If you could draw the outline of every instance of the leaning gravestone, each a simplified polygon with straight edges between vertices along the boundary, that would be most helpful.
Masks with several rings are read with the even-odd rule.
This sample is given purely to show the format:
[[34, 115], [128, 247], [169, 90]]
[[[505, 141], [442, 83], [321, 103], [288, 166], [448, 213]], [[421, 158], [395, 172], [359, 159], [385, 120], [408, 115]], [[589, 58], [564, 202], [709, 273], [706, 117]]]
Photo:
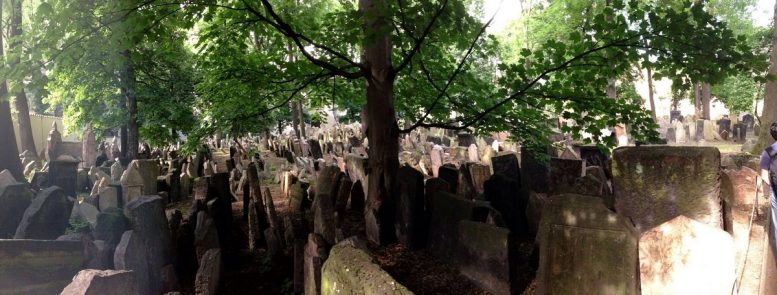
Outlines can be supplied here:
[[104, 294], [127, 295], [136, 295], [140, 294], [137, 289], [137, 285], [134, 272], [121, 270], [105, 270], [88, 269], [78, 272], [71, 283], [62, 291], [61, 295], [99, 295]]
[[616, 149], [613, 154], [612, 172], [613, 176], [613, 188], [616, 211], [633, 221], [638, 231], [642, 232], [680, 215], [685, 215], [700, 222], [719, 228], [723, 228], [722, 211], [720, 195], [720, 151], [714, 147], [686, 147], [648, 146], [646, 147], [625, 147]]
[[397, 206], [396, 230], [399, 242], [404, 245], [409, 249], [421, 249], [425, 244], [425, 240], [427, 236], [426, 231], [427, 227], [426, 223], [427, 219], [426, 212], [424, 208], [425, 204], [423, 174], [417, 170], [409, 166], [403, 166], [399, 168], [397, 179], [399, 191], [399, 196]]
[[171, 263], [171, 248], [172, 244], [169, 230], [168, 221], [165, 214], [165, 210], [164, 201], [158, 196], [143, 196], [125, 205], [124, 214], [128, 219], [135, 236], [140, 239], [146, 252], [146, 259], [150, 276], [150, 286], [157, 294], [162, 288], [162, 278], [161, 274], [164, 266]]
[[14, 236], [15, 239], [36, 239], [51, 240], [55, 239], [64, 233], [69, 223], [69, 218], [72, 211], [73, 203], [67, 196], [63, 190], [58, 187], [54, 186], [39, 192], [25, 212]]
[[137, 162], [137, 168], [139, 173], [142, 178], [143, 184], [143, 195], [155, 195], [157, 192], [157, 179], [160, 173], [160, 168], [158, 162], [155, 160], [135, 160], [130, 164], [132, 165]]
[[575, 181], [582, 176], [585, 168], [584, 162], [581, 160], [555, 158], [551, 158], [550, 163], [550, 194], [571, 193], [575, 193]]
[[160, 290], [154, 288], [151, 281], [157, 279], [161, 276], [161, 273], [157, 274], [149, 269], [149, 263], [147, 259], [146, 249], [144, 243], [140, 237], [130, 230], [124, 233], [114, 253], [114, 262], [116, 270], [131, 270], [135, 275], [135, 280], [137, 288], [140, 294], [157, 294]]
[[342, 294], [384, 294], [409, 295], [413, 293], [395, 280], [377, 264], [376, 260], [370, 255], [364, 244], [355, 237], [351, 237], [337, 244], [329, 251], [329, 255], [321, 270], [321, 294], [325, 295]]
[[[14, 179], [12, 183], [6, 182], [7, 184], [0, 184], [0, 239], [12, 238], [14, 235], [18, 226], [21, 221], [25, 211], [31, 203], [34, 197], [32, 192], [27, 188], [27, 184], [21, 183], [16, 183]], [[2, 172], [6, 172], [9, 170], [5, 170]]]
[[467, 277], [487, 291], [493, 294], [514, 294], [511, 282], [514, 277], [511, 271], [511, 263], [515, 259], [513, 251], [513, 241], [509, 230], [484, 223], [463, 220], [458, 223], [458, 244], [455, 257], [456, 264], [463, 275]]
[[731, 294], [734, 285], [736, 268], [735, 261], [735, 251], [732, 238], [729, 234], [718, 228], [707, 225], [681, 215], [654, 228], [642, 234], [639, 241], [639, 268], [642, 294]]
[[548, 198], [542, 213], [542, 220], [536, 237], [539, 244], [539, 268], [537, 274], [537, 294], [638, 294], [637, 259], [637, 233], [626, 219], [606, 208], [599, 198], [574, 195], [560, 195]]
[[123, 203], [127, 204], [143, 195], [144, 187], [143, 188], [144, 183], [143, 178], [140, 173], [137, 162], [133, 162], [123, 173], [120, 181], [122, 186], [123, 198]]
[[308, 236], [307, 242], [304, 247], [303, 259], [304, 283], [304, 294], [314, 295], [321, 294], [321, 269], [327, 258], [327, 244], [321, 236], [311, 232]]
[[49, 161], [49, 169], [48, 186], [57, 186], [61, 188], [67, 196], [76, 197], [78, 189], [77, 188], [77, 168], [79, 164], [79, 161], [61, 160]]
[[484, 202], [474, 202], [446, 192], [438, 191], [437, 193], [428, 196], [430, 204], [429, 219], [430, 221], [428, 239], [428, 247], [433, 255], [440, 258], [449, 258], [454, 254], [458, 239], [458, 222], [462, 220], [472, 220], [477, 208], [482, 206]]
[[220, 249], [212, 249], [207, 251], [200, 262], [200, 266], [197, 272], [195, 280], [195, 294], [211, 295], [215, 295], [218, 288], [221, 277], [222, 267], [222, 257]]

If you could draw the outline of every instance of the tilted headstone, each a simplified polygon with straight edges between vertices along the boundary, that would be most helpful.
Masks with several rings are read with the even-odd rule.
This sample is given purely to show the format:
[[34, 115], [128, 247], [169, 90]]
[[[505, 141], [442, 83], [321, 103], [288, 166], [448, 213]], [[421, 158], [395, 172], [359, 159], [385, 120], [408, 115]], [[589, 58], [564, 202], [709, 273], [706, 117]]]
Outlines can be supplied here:
[[73, 207], [73, 203], [68, 197], [63, 190], [58, 187], [53, 186], [39, 192], [30, 205], [25, 211], [14, 236], [14, 239], [55, 239], [64, 233], [69, 224], [69, 220]]
[[125, 205], [124, 212], [133, 230], [135, 237], [140, 238], [145, 249], [149, 272], [152, 274], [149, 281], [152, 289], [157, 294], [162, 288], [161, 272], [164, 266], [172, 262], [171, 248], [172, 244], [170, 234], [168, 222], [165, 213], [164, 201], [158, 196], [143, 196], [130, 202]]
[[475, 191], [476, 195], [480, 195], [484, 193], [484, 185], [486, 181], [491, 177], [491, 171], [489, 166], [483, 164], [475, 163], [467, 163], [465, 166], [468, 170], [471, 181]]
[[115, 268], [118, 270], [131, 270], [135, 275], [137, 289], [140, 294], [155, 294], [160, 291], [153, 288], [152, 282], [154, 274], [149, 267], [147, 259], [146, 249], [144, 243], [140, 237], [130, 230], [123, 233], [122, 237], [115, 250], [114, 257]]
[[396, 224], [395, 226], [399, 242], [404, 245], [409, 249], [421, 249], [426, 243], [428, 226], [425, 208], [424, 185], [424, 177], [420, 172], [409, 166], [403, 166], [399, 168], [397, 177], [399, 196], [397, 204]]
[[87, 168], [95, 165], [97, 154], [96, 156], [97, 148], [94, 133], [90, 124], [86, 129], [83, 136], [82, 147], [82, 153], [83, 167]]
[[220, 249], [210, 249], [205, 253], [200, 261], [200, 265], [195, 278], [195, 294], [212, 295], [216, 295], [221, 278], [222, 266], [222, 253]]
[[111, 178], [114, 182], [119, 183], [124, 172], [124, 168], [119, 161], [117, 161], [110, 167], [111, 173]]
[[71, 197], [76, 197], [78, 192], [77, 185], [77, 167], [80, 163], [76, 161], [60, 160], [49, 161], [48, 186], [57, 186], [61, 188], [65, 194]]
[[607, 294], [638, 294], [637, 233], [626, 219], [606, 208], [599, 198], [574, 195], [559, 195], [548, 198], [542, 213], [542, 219], [537, 235], [539, 247], [539, 267], [536, 278], [538, 294], [601, 294], [605, 289]]
[[512, 283], [517, 267], [512, 265], [517, 253], [514, 253], [513, 239], [509, 230], [484, 223], [463, 220], [458, 223], [458, 243], [456, 251], [455, 260], [461, 273], [482, 288], [492, 294], [514, 294], [519, 290], [514, 290]]
[[551, 158], [550, 163], [550, 194], [571, 193], [575, 193], [575, 181], [584, 174], [585, 163], [582, 160]]
[[61, 295], [94, 295], [105, 294], [128, 295], [139, 295], [134, 271], [118, 270], [105, 270], [87, 269], [78, 272], [71, 283], [62, 291]]
[[414, 294], [405, 287], [396, 281], [376, 263], [375, 259], [371, 256], [363, 242], [353, 237], [339, 243], [332, 248], [321, 270], [321, 294], [386, 294], [405, 295]]
[[704, 224], [681, 215], [641, 234], [639, 242], [639, 265], [641, 288], [643, 294], [731, 294], [738, 268], [735, 262], [735, 251], [733, 241], [730, 235], [721, 229]]
[[614, 206], [617, 212], [633, 221], [638, 231], [643, 232], [681, 214], [715, 227], [723, 228], [722, 211], [720, 195], [720, 151], [714, 147], [690, 147], [644, 146], [619, 148], [613, 152], [612, 172], [613, 176], [613, 190], [615, 201]]
[[123, 200], [124, 204], [128, 204], [129, 202], [133, 201], [143, 195], [144, 187], [144, 182], [142, 177], [139, 171], [137, 162], [133, 162], [123, 173], [120, 181], [122, 186]]
[[206, 252], [211, 249], [219, 249], [220, 247], [218, 234], [212, 218], [204, 211], [197, 212], [197, 217], [195, 231], [195, 240], [194, 242], [196, 250], [197, 260], [199, 261]]
[[327, 258], [327, 244], [323, 237], [314, 233], [308, 235], [307, 242], [304, 249], [304, 294], [310, 294], [314, 295], [321, 294], [321, 269]]
[[[33, 192], [23, 183], [18, 183], [11, 177], [4, 180], [0, 180], [0, 239], [6, 239], [13, 238], [26, 210], [30, 205], [34, 197]], [[3, 178], [3, 174], [7, 173], [7, 176], [11, 176], [7, 169], [0, 173], [0, 179]]]

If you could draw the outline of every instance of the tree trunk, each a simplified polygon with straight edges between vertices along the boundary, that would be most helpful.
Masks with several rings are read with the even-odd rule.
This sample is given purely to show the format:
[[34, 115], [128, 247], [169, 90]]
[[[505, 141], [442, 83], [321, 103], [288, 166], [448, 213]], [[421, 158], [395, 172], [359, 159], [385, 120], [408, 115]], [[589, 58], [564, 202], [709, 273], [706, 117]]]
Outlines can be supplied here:
[[[21, 161], [19, 157], [19, 152], [16, 143], [9, 100], [7, 84], [3, 79], [0, 83], [0, 136], [3, 140], [5, 146], [0, 146], [0, 172], [7, 169], [15, 177], [17, 181], [24, 181], [23, 169], [21, 166]], [[0, 33], [0, 57], [3, 57], [3, 37]], [[0, 15], [2, 15], [2, 1], [0, 1]], [[0, 32], [2, 32], [2, 25], [0, 22]]]
[[[766, 82], [763, 108], [761, 111], [762, 115], [760, 121], [761, 122], [759, 138], [757, 143], [754, 147], [753, 154], [760, 154], [763, 149], [774, 142], [774, 139], [770, 136], [769, 127], [773, 122], [777, 121], [777, 81], [770, 80]], [[768, 74], [777, 75], [777, 18], [775, 18], [773, 23], [772, 48], [770, 58], [771, 63]], [[777, 16], [777, 3], [775, 3], [774, 11]]]
[[701, 86], [701, 91], [702, 113], [702, 118], [706, 120], [712, 119], [711, 118], [710, 110], [711, 96], [711, 85], [708, 83], [702, 83]]
[[397, 193], [395, 183], [399, 167], [399, 130], [396, 121], [393, 97], [394, 77], [391, 61], [392, 43], [390, 39], [386, 14], [388, 10], [388, 4], [381, 0], [360, 0], [359, 5], [365, 21], [365, 30], [370, 31], [365, 35], [373, 37], [364, 42], [364, 56], [365, 64], [369, 66], [369, 74], [367, 84], [367, 134], [369, 141], [369, 172], [367, 204], [365, 215], [367, 237], [373, 242], [383, 245], [390, 243], [395, 240], [394, 223], [394, 205]]
[[647, 68], [647, 80], [649, 91], [649, 100], [651, 109], [652, 117], [654, 122], [658, 122], [657, 119], [655, 104], [654, 99], [654, 94], [652, 76], [652, 70], [649, 68]]
[[128, 116], [127, 127], [127, 149], [126, 154], [122, 151], [128, 161], [138, 158], [139, 137], [137, 119], [137, 102], [134, 89], [135, 77], [134, 66], [131, 58], [131, 54], [129, 50], [124, 50], [121, 54], [124, 60], [124, 62], [121, 82], [121, 93], [126, 100], [126, 104]]
[[[35, 146], [29, 114], [29, 107], [23, 84], [22, 79], [19, 79], [15, 96], [14, 103], [17, 113], [22, 150], [29, 150], [37, 156], [38, 152]], [[10, 39], [9, 50], [13, 55], [11, 63], [11, 68], [19, 64], [20, 60], [20, 45], [20, 37], [22, 33], [21, 25], [22, 21], [22, 0], [11, 0], [12, 15], [10, 25]]]

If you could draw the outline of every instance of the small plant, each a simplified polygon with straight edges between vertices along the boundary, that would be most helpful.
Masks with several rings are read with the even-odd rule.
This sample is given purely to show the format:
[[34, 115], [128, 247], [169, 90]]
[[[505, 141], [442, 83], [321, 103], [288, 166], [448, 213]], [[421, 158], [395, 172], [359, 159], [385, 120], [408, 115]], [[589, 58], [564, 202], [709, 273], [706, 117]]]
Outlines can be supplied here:
[[89, 229], [89, 224], [87, 220], [83, 217], [81, 216], [75, 216], [77, 217], [73, 217], [69, 220], [69, 224], [67, 228], [65, 233], [68, 234], [80, 233], [87, 232]]

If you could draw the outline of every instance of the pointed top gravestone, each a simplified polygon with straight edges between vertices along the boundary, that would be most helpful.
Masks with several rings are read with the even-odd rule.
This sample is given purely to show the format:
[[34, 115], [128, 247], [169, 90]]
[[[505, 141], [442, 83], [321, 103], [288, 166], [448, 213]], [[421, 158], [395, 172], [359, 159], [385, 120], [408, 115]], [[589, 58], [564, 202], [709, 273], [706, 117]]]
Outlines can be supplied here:
[[133, 162], [123, 173], [120, 181], [121, 181], [124, 203], [126, 204], [140, 197], [143, 193], [143, 179], [138, 169], [139, 168], [137, 162]]
[[58, 187], [54, 186], [41, 191], [32, 201], [29, 207], [27, 208], [17, 229], [14, 238], [17, 239], [55, 239], [64, 233], [69, 223], [69, 218], [72, 212], [73, 202], [69, 200], [64, 191]]

